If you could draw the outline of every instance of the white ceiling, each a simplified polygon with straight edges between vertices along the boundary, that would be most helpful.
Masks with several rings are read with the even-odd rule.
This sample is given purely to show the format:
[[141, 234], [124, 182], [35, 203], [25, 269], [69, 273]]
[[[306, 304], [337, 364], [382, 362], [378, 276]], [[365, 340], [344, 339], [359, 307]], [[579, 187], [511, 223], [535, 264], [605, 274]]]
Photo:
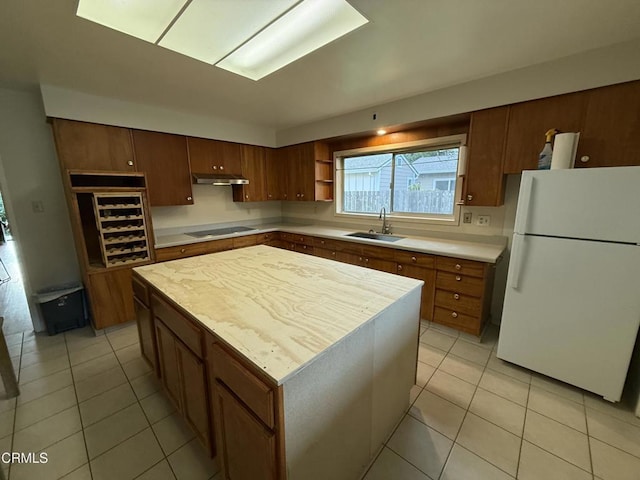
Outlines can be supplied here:
[[15, 88], [28, 88], [43, 83], [88, 93], [279, 129], [292, 127], [554, 59], [640, 37], [640, 1], [633, 0], [349, 0], [371, 23], [257, 82], [253, 81], [115, 31], [75, 16], [76, 0], [3, 0], [0, 18], [0, 85]]

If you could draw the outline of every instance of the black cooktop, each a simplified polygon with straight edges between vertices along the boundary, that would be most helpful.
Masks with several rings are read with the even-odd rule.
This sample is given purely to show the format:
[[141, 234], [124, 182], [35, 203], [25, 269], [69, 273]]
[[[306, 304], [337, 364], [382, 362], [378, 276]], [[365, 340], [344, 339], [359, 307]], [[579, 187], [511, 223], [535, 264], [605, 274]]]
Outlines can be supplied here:
[[187, 235], [198, 238], [209, 236], [215, 236], [226, 235], [236, 233], [257, 230], [254, 228], [242, 226], [237, 226], [235, 227], [228, 227], [196, 232], [187, 233]]

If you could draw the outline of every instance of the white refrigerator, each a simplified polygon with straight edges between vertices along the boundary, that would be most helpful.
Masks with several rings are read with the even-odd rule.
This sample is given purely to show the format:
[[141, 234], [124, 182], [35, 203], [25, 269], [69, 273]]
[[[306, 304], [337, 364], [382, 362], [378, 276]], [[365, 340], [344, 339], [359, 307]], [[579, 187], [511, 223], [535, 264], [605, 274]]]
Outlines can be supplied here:
[[502, 359], [595, 393], [610, 401], [619, 401], [623, 388], [640, 323], [640, 167], [616, 167], [565, 170], [525, 171], [521, 181], [497, 354]]

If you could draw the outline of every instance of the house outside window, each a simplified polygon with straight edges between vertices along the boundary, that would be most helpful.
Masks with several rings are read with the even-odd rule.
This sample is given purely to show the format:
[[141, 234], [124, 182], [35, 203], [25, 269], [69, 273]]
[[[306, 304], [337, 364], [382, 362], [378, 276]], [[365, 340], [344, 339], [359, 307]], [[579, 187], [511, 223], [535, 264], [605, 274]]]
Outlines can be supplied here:
[[459, 209], [456, 205], [460, 185], [457, 181], [460, 155], [465, 136], [459, 135], [451, 137], [401, 145], [391, 145], [336, 153], [336, 214], [358, 216], [378, 214], [383, 206], [391, 217], [400, 217], [408, 219], [457, 221], [457, 213]]

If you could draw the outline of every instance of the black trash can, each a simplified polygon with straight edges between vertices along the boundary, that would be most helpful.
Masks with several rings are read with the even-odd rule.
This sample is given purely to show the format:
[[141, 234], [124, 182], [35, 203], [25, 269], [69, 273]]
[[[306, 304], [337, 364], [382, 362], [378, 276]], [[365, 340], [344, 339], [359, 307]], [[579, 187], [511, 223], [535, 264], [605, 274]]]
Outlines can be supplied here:
[[83, 286], [80, 284], [75, 283], [45, 289], [38, 291], [35, 295], [36, 301], [39, 305], [42, 317], [46, 325], [47, 331], [49, 335], [54, 335], [69, 330], [82, 327], [87, 324], [87, 310]]

